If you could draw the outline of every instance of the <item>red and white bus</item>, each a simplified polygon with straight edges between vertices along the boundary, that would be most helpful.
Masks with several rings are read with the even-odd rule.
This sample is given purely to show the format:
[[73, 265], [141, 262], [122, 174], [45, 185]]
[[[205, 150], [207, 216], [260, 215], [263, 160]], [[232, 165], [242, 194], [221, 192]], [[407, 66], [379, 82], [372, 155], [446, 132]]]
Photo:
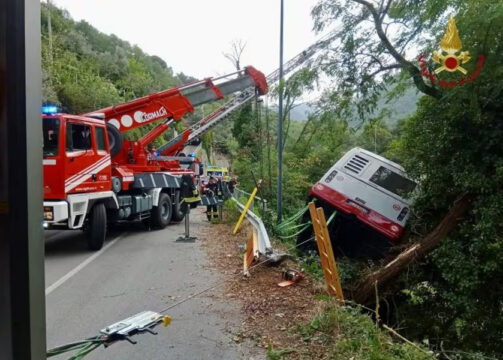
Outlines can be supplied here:
[[[334, 164], [330, 170], [313, 186], [309, 194], [311, 198], [315, 198], [318, 204], [324, 207], [326, 212], [331, 213], [335, 209], [338, 213], [331, 226], [331, 234], [334, 251], [339, 255], [374, 257], [382, 254], [385, 249], [399, 241], [410, 214], [410, 196], [417, 184], [407, 177], [401, 166], [381, 156], [360, 148], [353, 148]], [[307, 234], [302, 234], [299, 241], [306, 239]]]

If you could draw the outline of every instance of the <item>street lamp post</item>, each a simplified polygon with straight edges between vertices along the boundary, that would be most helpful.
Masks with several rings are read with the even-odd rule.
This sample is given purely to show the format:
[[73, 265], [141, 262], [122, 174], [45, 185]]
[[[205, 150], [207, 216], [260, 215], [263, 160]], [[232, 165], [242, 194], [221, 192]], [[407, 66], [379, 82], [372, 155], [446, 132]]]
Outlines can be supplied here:
[[283, 149], [282, 145], [283, 141], [282, 139], [283, 135], [282, 131], [283, 111], [283, 90], [282, 86], [283, 74], [283, 35], [284, 13], [284, 0], [281, 0], [280, 17], [280, 53], [279, 76], [279, 82], [280, 86], [279, 99], [278, 122], [278, 168], [277, 191], [277, 222], [280, 223], [282, 218], [282, 149]]

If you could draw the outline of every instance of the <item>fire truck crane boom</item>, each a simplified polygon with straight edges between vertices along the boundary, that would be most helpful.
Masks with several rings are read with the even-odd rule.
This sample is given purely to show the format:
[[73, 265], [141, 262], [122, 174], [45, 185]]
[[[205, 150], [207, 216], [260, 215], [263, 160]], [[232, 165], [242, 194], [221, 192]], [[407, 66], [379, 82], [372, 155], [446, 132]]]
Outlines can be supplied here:
[[[111, 106], [82, 115], [89, 117], [104, 117], [105, 121], [114, 125], [122, 132], [128, 131], [162, 119], [172, 119], [177, 121], [186, 114], [193, 111], [194, 107], [203, 104], [221, 99], [225, 96], [252, 86], [258, 88], [261, 93], [267, 93], [267, 83], [262, 73], [250, 66], [243, 71], [230, 74], [213, 79], [209, 78], [190, 84], [148, 95], [123, 104]], [[235, 75], [235, 78], [230, 78]]]
[[[236, 95], [225, 104], [199, 122], [195, 124], [170, 141], [159, 148], [159, 152], [163, 155], [172, 156], [182, 151], [185, 145], [192, 140], [199, 137], [216, 125], [222, 120], [235, 111], [239, 109], [253, 99], [256, 95], [255, 88], [251, 87]], [[335, 36], [336, 32], [332, 31], [326, 35], [297, 55], [285, 63], [283, 72], [284, 76], [293, 71], [313, 57], [319, 50], [327, 46]], [[267, 84], [271, 85], [279, 80], [279, 69], [277, 69], [266, 77]], [[263, 95], [262, 91], [259, 95]]]

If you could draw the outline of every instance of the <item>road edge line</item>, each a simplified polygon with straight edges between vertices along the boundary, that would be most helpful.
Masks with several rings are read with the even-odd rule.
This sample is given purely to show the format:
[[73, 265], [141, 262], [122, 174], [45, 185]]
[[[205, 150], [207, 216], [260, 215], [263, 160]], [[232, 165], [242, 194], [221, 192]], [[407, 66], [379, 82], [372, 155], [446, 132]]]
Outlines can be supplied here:
[[103, 253], [125, 235], [123, 233], [112, 240], [107, 244], [103, 248], [86, 259], [59, 279], [45, 289], [45, 295], [46, 297], [55, 290], [76, 274], [83, 269]]

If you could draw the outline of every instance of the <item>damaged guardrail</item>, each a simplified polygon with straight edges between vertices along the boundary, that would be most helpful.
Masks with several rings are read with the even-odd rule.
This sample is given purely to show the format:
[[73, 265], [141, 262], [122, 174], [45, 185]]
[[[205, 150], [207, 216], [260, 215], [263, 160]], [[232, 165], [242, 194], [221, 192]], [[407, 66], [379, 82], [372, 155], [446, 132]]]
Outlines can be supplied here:
[[[244, 214], [245, 218], [250, 222], [253, 227], [253, 232], [246, 245], [246, 250], [244, 255], [243, 272], [245, 276], [251, 276], [248, 270], [254, 261], [258, 261], [262, 254], [270, 264], [275, 264], [279, 263], [289, 256], [283, 253], [279, 253], [273, 249], [271, 244], [270, 239], [264, 224], [260, 217], [255, 214], [250, 208], [249, 204], [245, 205], [242, 204], [238, 201], [236, 192], [229, 197], [229, 198], [233, 200], [242, 213], [246, 210]], [[248, 202], [253, 201], [254, 192], [252, 193]], [[239, 220], [234, 233], [236, 232], [242, 219]]]
[[[258, 250], [261, 254], [266, 255], [272, 253], [272, 248], [268, 234], [263, 223], [261, 219], [249, 209], [248, 210], [245, 215], [246, 218], [252, 225], [257, 232], [258, 236]], [[236, 203], [241, 212], [244, 210], [245, 206], [239, 202], [235, 197], [230, 198]]]

